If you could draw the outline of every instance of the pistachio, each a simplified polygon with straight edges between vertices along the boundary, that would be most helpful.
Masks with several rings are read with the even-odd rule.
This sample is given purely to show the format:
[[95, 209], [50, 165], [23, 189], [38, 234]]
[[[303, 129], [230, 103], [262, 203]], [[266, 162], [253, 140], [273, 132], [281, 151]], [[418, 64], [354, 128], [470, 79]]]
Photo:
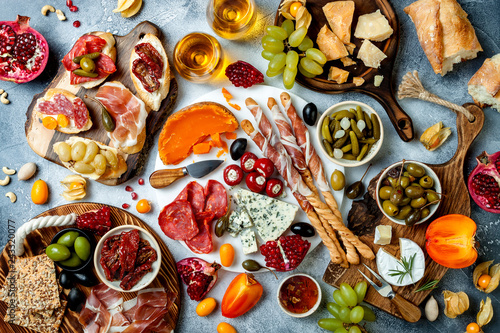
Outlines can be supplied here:
[[444, 314], [451, 319], [455, 318], [459, 315], [466, 311], [469, 307], [469, 299], [467, 294], [461, 291], [462, 292], [455, 293], [447, 290], [443, 291], [445, 307]]
[[[473, 283], [477, 289], [486, 293], [490, 293], [495, 290], [498, 286], [500, 281], [500, 264], [496, 264], [489, 268], [493, 264], [493, 260], [491, 260], [477, 265], [473, 273]], [[485, 289], [480, 287], [478, 281], [482, 275], [488, 275], [492, 278]]]

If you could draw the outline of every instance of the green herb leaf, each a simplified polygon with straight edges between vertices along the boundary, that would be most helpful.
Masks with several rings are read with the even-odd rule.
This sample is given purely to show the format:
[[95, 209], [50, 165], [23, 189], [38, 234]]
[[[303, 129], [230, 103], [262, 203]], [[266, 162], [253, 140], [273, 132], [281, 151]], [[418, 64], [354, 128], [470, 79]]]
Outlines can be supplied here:
[[389, 274], [391, 276], [399, 276], [398, 279], [398, 283], [402, 283], [402, 281], [406, 275], [410, 275], [411, 280], [413, 281], [412, 272], [411, 273], [413, 266], [414, 260], [416, 256], [415, 252], [409, 259], [405, 257], [401, 257], [401, 259], [398, 263], [402, 266], [402, 270], [392, 269]]
[[437, 288], [437, 284], [441, 281], [439, 280], [429, 280], [423, 285], [421, 287], [414, 291], [415, 293], [418, 292], [435, 289]]

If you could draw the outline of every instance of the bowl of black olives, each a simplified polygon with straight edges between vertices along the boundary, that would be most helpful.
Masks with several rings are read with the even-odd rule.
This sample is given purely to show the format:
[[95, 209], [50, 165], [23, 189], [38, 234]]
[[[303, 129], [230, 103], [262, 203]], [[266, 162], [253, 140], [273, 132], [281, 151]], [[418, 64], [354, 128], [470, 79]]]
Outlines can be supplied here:
[[441, 201], [442, 186], [436, 174], [431, 168], [424, 164], [416, 161], [403, 161], [392, 164], [384, 171], [378, 180], [376, 189], [377, 193], [377, 203], [379, 208], [387, 218], [395, 223], [403, 225], [411, 226], [425, 222], [437, 211]]
[[322, 152], [329, 160], [339, 165], [346, 167], [356, 167], [364, 164], [370, 161], [378, 152], [382, 146], [384, 134], [382, 123], [376, 111], [365, 103], [354, 101], [346, 101], [334, 105], [327, 109], [322, 115], [318, 122], [316, 137]]

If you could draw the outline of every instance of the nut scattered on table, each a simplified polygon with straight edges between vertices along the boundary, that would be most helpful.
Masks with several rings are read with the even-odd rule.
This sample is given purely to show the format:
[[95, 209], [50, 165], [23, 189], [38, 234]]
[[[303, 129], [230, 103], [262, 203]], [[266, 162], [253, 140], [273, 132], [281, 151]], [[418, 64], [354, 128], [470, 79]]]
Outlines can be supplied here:
[[66, 20], [66, 16], [65, 15], [61, 10], [57, 9], [56, 12], [56, 14], [57, 16], [60, 21], [64, 21]]
[[53, 6], [49, 5], [46, 5], [42, 7], [41, 12], [44, 16], [48, 16], [47, 15], [49, 11], [51, 12], [55, 12], [55, 8]]
[[7, 98], [8, 94], [7, 92], [3, 92], [0, 97], [0, 102], [4, 104], [9, 104], [10, 102]]
[[17, 199], [17, 197], [13, 192], [9, 192], [4, 195], [9, 198], [11, 202], [11, 203], [15, 203]]
[[0, 180], [0, 184], [1, 186], [5, 186], [9, 184], [10, 182], [10, 178], [8, 175], [2, 180]]
[[31, 178], [35, 173], [37, 169], [37, 168], [36, 164], [32, 162], [29, 162], [25, 164], [19, 169], [18, 176], [18, 180], [27, 180]]
[[7, 175], [13, 175], [17, 172], [16, 171], [15, 169], [9, 169], [9, 168], [4, 166], [2, 169], [3, 172]]

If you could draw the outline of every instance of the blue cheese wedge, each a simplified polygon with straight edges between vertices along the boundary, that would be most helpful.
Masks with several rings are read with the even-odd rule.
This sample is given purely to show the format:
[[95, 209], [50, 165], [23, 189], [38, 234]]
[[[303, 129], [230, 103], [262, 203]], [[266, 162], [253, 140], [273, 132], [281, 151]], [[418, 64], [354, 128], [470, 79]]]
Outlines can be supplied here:
[[245, 209], [243, 209], [239, 211], [233, 211], [230, 216], [229, 219], [228, 231], [232, 237], [236, 237], [241, 230], [243, 229], [252, 227], [253, 225], [251, 217]]
[[257, 252], [258, 251], [258, 247], [255, 232], [251, 229], [245, 229], [240, 232], [240, 238], [242, 245], [243, 252], [245, 255]]
[[264, 241], [275, 240], [287, 230], [293, 221], [297, 212], [299, 207], [270, 197], [254, 193], [240, 188], [235, 195], [238, 205], [242, 208], [247, 211], [257, 230], [259, 235]]

